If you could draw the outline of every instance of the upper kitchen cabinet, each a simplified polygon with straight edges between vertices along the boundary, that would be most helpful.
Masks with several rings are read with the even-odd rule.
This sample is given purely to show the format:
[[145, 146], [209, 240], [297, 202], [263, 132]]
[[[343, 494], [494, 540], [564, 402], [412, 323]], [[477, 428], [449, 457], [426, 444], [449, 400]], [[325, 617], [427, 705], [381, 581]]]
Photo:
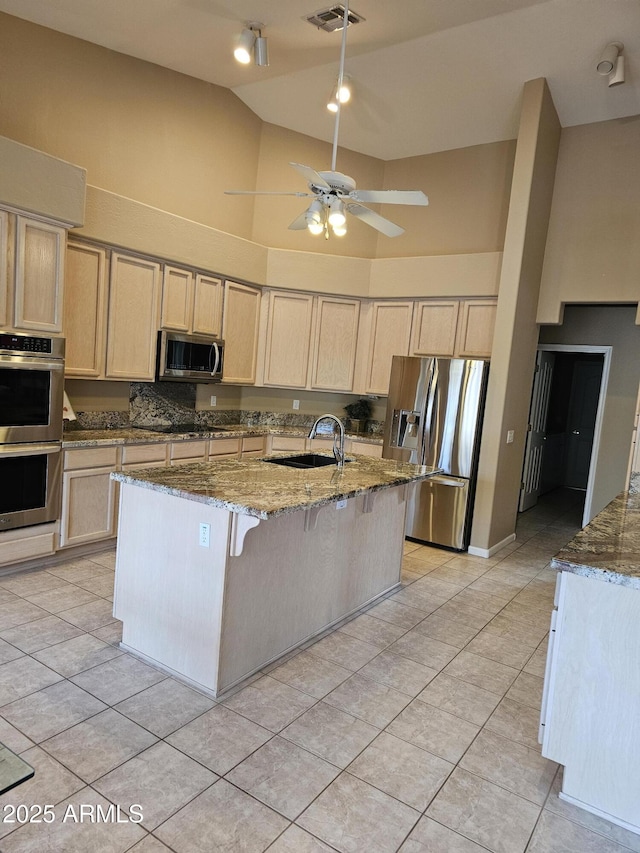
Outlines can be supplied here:
[[7, 212], [0, 209], [0, 328], [6, 328], [10, 326], [12, 322], [11, 314], [12, 294], [13, 296], [12, 278], [10, 274], [10, 260], [12, 256], [10, 249], [10, 239], [9, 235], [10, 223], [13, 224]]
[[63, 331], [66, 338], [65, 375], [69, 377], [88, 378], [98, 378], [104, 375], [107, 289], [107, 262], [105, 250], [99, 247], [69, 241], [67, 245], [65, 271], [65, 291], [63, 321]]
[[316, 309], [314, 343], [310, 387], [317, 390], [353, 391], [360, 307], [360, 301], [356, 299], [346, 299], [319, 295], [316, 299]]
[[304, 388], [307, 384], [311, 342], [311, 333], [314, 298], [312, 294], [291, 292], [269, 291], [266, 307], [268, 314], [266, 332], [266, 344], [264, 360], [263, 384], [285, 387]]
[[491, 354], [497, 306], [497, 299], [480, 299], [476, 300], [462, 300], [458, 325], [455, 352], [456, 356], [468, 358], [489, 358]]
[[261, 290], [226, 279], [224, 294], [223, 325], [223, 337], [225, 342], [223, 376], [223, 382], [238, 384], [254, 384], [256, 380], [256, 370]]
[[156, 339], [160, 321], [161, 281], [160, 265], [154, 261], [113, 252], [111, 256], [108, 309], [106, 378], [145, 381], [153, 381], [155, 376]]
[[393, 355], [408, 355], [409, 350], [413, 311], [413, 301], [395, 302], [372, 302], [369, 307], [370, 325], [370, 334], [366, 365], [366, 373], [364, 383], [364, 394], [387, 395]]
[[459, 300], [427, 300], [415, 302], [410, 351], [410, 355], [419, 356], [429, 355], [442, 356], [453, 356], [455, 351], [456, 333], [459, 308]]
[[14, 285], [15, 309], [13, 326], [18, 329], [60, 333], [62, 329], [62, 309], [64, 266], [64, 252], [66, 233], [64, 228], [53, 224], [37, 221], [18, 215], [15, 219], [15, 278]]
[[161, 328], [169, 330], [207, 335], [218, 338], [221, 336], [223, 287], [220, 279], [201, 273], [194, 274], [190, 271], [165, 264], [163, 274], [161, 324]]

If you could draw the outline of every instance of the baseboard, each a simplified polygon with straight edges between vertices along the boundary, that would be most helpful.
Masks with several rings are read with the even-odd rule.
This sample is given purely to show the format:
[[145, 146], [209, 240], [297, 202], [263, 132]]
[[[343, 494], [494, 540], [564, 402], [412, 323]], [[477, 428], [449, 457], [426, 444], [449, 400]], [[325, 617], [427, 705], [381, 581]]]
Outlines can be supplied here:
[[468, 551], [470, 555], [486, 558], [490, 558], [501, 549], [515, 540], [516, 536], [515, 532], [514, 532], [499, 542], [495, 544], [488, 549], [480, 548], [473, 546], [469, 546]]

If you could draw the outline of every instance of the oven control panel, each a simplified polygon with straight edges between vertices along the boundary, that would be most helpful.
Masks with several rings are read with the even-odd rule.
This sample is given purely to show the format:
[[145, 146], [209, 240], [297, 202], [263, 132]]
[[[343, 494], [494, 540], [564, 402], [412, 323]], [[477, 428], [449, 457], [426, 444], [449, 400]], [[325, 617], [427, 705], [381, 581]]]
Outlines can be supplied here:
[[0, 333], [0, 353], [20, 355], [45, 356], [56, 358], [64, 358], [64, 338], [57, 338], [19, 334], [15, 333]]

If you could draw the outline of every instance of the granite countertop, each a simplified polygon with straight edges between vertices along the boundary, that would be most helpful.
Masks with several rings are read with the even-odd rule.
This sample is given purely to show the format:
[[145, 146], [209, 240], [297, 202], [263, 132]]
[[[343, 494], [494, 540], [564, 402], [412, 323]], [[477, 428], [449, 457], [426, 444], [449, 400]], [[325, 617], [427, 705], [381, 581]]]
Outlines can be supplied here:
[[[68, 430], [63, 433], [62, 445], [64, 449], [114, 444], [118, 445], [155, 442], [164, 442], [194, 439], [227, 438], [274, 435], [288, 435], [294, 437], [308, 437], [309, 428], [265, 426], [226, 425], [220, 428], [212, 427], [210, 431], [203, 431], [179, 433], [168, 433], [156, 431], [152, 429], [130, 427], [126, 428]], [[364, 442], [382, 445], [382, 436], [345, 433], [352, 442]], [[318, 434], [318, 438], [331, 438], [331, 434]]]
[[288, 513], [319, 507], [344, 498], [425, 479], [439, 472], [439, 469], [362, 456], [349, 457], [342, 472], [334, 465], [311, 469], [298, 469], [271, 463], [258, 458], [191, 463], [169, 468], [143, 468], [111, 474], [112, 479], [222, 508], [235, 513], [253, 516], [264, 520]]
[[551, 564], [553, 568], [633, 588], [640, 589], [640, 494], [624, 491], [608, 505], [556, 555]]

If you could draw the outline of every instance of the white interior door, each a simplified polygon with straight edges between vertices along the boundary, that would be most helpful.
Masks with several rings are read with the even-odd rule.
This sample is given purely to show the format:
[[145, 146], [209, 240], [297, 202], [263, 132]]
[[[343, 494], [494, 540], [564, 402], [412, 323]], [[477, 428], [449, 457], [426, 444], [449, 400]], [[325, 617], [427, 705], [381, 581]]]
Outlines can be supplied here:
[[522, 486], [520, 494], [519, 511], [525, 511], [536, 504], [540, 489], [540, 476], [543, 458], [546, 423], [548, 411], [555, 356], [553, 352], [538, 350], [536, 358], [536, 369], [534, 378], [527, 436], [524, 459]]

